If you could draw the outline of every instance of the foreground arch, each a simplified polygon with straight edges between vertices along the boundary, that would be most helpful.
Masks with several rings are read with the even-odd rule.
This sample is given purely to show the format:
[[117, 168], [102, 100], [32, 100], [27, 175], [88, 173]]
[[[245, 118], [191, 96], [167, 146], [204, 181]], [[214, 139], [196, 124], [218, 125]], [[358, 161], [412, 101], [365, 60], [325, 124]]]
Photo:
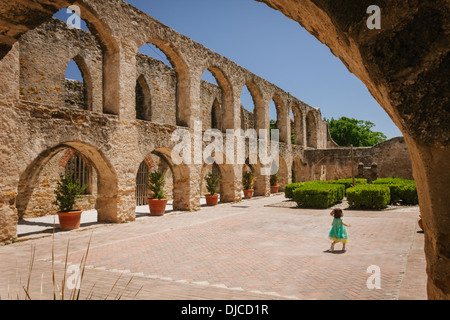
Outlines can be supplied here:
[[34, 189], [38, 183], [40, 173], [45, 165], [49, 162], [51, 158], [64, 149], [70, 148], [74, 149], [84, 156], [95, 168], [98, 173], [98, 181], [96, 207], [98, 214], [98, 222], [118, 222], [117, 211], [117, 199], [118, 185], [117, 176], [114, 169], [106, 158], [93, 146], [79, 142], [64, 142], [41, 152], [26, 168], [20, 176], [17, 195], [16, 204], [18, 215], [22, 216], [26, 209]]
[[430, 299], [450, 299], [450, 222], [448, 214], [450, 199], [446, 194], [450, 188], [450, 134], [448, 128], [450, 118], [448, 95], [450, 64], [448, 38], [448, 12], [450, 12], [450, 2], [443, 0], [432, 1], [428, 0], [418, 2], [410, 0], [400, 2], [392, 0], [384, 1], [381, 10], [382, 25], [380, 29], [369, 30], [366, 24], [368, 18], [366, 2], [349, 2], [345, 3], [326, 0], [289, 1], [285, 0], [256, 0], [263, 2], [301, 24], [305, 29], [330, 48], [333, 54], [342, 60], [346, 67], [361, 80], [403, 133], [412, 158], [414, 175], [418, 188], [421, 213], [425, 228], [425, 249], [427, 260], [428, 286], [428, 295]]

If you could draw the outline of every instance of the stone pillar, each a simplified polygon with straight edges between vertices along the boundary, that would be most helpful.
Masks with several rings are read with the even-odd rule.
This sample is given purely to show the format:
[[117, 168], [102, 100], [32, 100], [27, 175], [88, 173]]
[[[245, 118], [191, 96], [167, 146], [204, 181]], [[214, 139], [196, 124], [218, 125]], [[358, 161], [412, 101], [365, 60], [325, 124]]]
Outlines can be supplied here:
[[[358, 165], [358, 173], [357, 178], [362, 178], [360, 179], [364, 178], [364, 165], [361, 161]], [[353, 162], [352, 165], [353, 167]]]
[[425, 251], [426, 255], [428, 280], [427, 289], [429, 299], [450, 300], [450, 216], [449, 212], [450, 204], [450, 197], [447, 196], [450, 189], [450, 151], [450, 146], [440, 147], [418, 145], [405, 136], [411, 154], [415, 179], [419, 195], [419, 201], [424, 228], [425, 240]]

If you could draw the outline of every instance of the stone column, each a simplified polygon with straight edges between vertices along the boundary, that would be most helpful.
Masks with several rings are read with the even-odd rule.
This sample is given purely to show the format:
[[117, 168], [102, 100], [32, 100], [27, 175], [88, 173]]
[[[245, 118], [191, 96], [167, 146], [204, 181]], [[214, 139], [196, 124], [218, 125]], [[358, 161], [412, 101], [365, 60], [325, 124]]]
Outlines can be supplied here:
[[426, 255], [428, 280], [427, 289], [429, 299], [433, 299], [450, 300], [450, 216], [449, 212], [450, 204], [450, 197], [447, 196], [450, 189], [450, 146], [437, 148], [433, 146], [420, 145], [413, 143], [409, 137], [405, 136], [411, 154], [415, 179], [417, 184], [422, 219], [424, 227], [425, 241], [425, 251]]

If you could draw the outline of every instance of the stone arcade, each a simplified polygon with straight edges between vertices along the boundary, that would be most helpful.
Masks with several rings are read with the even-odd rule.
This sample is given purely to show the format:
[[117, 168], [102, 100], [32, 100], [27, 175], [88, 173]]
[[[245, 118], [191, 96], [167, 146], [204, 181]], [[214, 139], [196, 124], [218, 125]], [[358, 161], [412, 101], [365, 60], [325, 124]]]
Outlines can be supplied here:
[[[203, 176], [210, 169], [202, 165], [174, 165], [171, 159], [171, 135], [178, 127], [193, 128], [195, 121], [202, 120], [205, 129], [212, 127], [222, 130], [244, 128], [269, 129], [269, 102], [274, 99], [277, 110], [277, 126], [280, 131], [280, 174], [282, 186], [292, 181], [292, 171], [298, 181], [344, 178], [361, 163], [367, 167], [376, 162], [378, 176], [416, 177], [425, 229], [429, 298], [448, 299], [450, 292], [450, 222], [448, 213], [449, 155], [448, 68], [448, 3], [444, 1], [423, 1], [418, 9], [405, 0], [401, 5], [387, 0], [382, 22], [386, 29], [367, 30], [364, 18], [366, 10], [361, 3], [338, 5], [333, 1], [265, 1], [302, 25], [332, 50], [354, 74], [359, 77], [405, 135], [372, 148], [357, 148], [351, 164], [350, 148], [341, 148], [333, 142], [319, 111], [265, 80], [171, 29], [121, 0], [85, 0], [81, 1], [47, 0], [23, 1], [4, 4], [0, 10], [2, 29], [0, 37], [0, 120], [1, 124], [0, 187], [0, 242], [16, 237], [17, 218], [47, 212], [53, 178], [79, 157], [74, 167], [89, 171], [90, 191], [84, 200], [85, 207], [96, 206], [99, 221], [119, 223], [134, 220], [139, 172], [152, 167], [167, 172], [175, 210], [199, 210]], [[226, 202], [241, 201], [243, 165], [217, 165], [222, 176], [221, 199]], [[72, 4], [79, 6], [91, 32], [70, 29], [63, 23], [50, 17], [59, 10]], [[166, 54], [174, 69], [137, 52], [146, 43], [154, 44]], [[71, 58], [77, 63], [83, 75], [83, 86], [64, 80], [64, 73]], [[269, 177], [258, 175], [261, 166], [252, 165], [257, 177], [255, 190], [258, 195], [269, 195]], [[254, 100], [254, 112], [248, 113], [240, 105], [240, 93], [246, 84]], [[200, 77], [207, 69], [217, 78], [218, 86], [203, 82]], [[410, 40], [409, 34], [427, 34]], [[295, 134], [295, 143], [291, 144], [290, 133]], [[294, 115], [292, 126], [289, 115], [291, 110]]]

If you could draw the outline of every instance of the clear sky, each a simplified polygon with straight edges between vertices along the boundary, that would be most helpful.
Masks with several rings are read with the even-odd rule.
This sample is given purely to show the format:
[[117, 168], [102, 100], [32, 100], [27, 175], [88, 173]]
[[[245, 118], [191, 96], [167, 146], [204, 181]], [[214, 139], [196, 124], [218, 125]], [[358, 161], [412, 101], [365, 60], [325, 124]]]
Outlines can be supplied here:
[[[224, 56], [261, 77], [273, 83], [297, 98], [316, 108], [320, 108], [323, 117], [330, 118], [348, 117], [375, 122], [374, 130], [383, 132], [389, 139], [402, 134], [381, 107], [375, 100], [361, 81], [348, 71], [341, 61], [332, 54], [329, 49], [312, 36], [296, 22], [289, 19], [279, 12], [270, 8], [266, 5], [252, 0], [166, 0], [162, 1], [150, 0], [128, 0], [127, 2], [170, 27], [212, 50]], [[147, 48], [144, 52], [158, 59], [163, 53], [156, 54], [154, 50]], [[249, 94], [242, 94], [242, 102], [246, 107], [249, 103]]]

